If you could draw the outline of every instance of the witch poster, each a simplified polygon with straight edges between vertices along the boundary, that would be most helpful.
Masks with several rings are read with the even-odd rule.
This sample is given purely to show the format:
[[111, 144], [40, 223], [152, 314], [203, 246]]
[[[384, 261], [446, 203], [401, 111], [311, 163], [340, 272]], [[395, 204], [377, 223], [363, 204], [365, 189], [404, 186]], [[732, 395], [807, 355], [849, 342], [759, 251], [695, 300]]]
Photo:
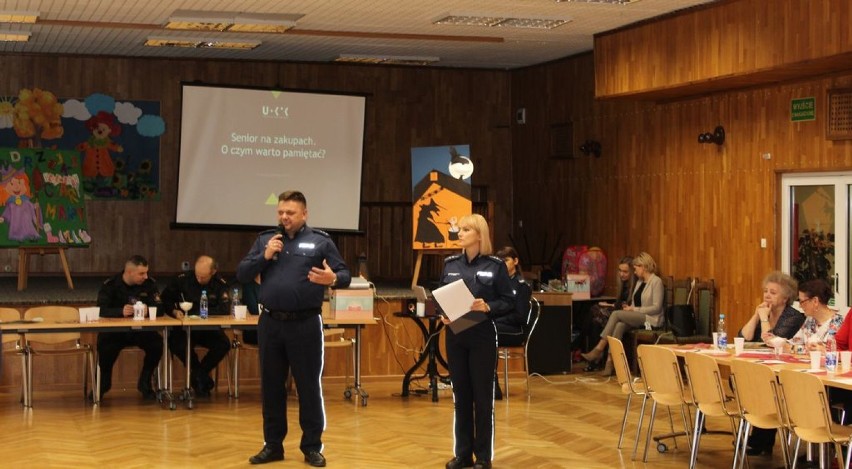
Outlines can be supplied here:
[[453, 146], [417, 147], [411, 149], [412, 165], [412, 190], [413, 250], [443, 250], [460, 248], [458, 234], [458, 219], [472, 213], [471, 192], [471, 177], [474, 171], [474, 165], [470, 157], [470, 145], [454, 145]]

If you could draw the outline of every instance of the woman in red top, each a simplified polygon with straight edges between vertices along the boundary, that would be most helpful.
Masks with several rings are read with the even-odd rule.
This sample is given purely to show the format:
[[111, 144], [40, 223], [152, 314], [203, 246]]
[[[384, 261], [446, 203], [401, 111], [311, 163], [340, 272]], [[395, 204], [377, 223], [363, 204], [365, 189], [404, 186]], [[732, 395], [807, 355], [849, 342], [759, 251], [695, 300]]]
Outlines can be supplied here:
[[850, 323], [850, 318], [852, 318], [852, 307], [846, 315], [844, 320], [840, 328], [837, 332], [835, 336], [837, 348], [840, 351], [846, 351], [850, 350], [850, 343], [852, 343], [852, 323]]

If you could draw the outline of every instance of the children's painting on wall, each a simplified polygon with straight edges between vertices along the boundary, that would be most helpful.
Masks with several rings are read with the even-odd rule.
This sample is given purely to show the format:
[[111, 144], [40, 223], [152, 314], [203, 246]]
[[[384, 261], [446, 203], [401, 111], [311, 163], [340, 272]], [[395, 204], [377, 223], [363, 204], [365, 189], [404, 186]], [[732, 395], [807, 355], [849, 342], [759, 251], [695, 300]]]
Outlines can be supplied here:
[[142, 200], [159, 198], [159, 174], [160, 136], [165, 132], [165, 124], [160, 115], [160, 104], [156, 101], [119, 101], [105, 94], [93, 94], [83, 99], [59, 99], [51, 91], [33, 88], [20, 90], [17, 96], [0, 98], [0, 147], [19, 148], [40, 148], [79, 152], [81, 160], [82, 191], [86, 197], [97, 199]]
[[88, 232], [83, 200], [79, 153], [40, 149], [0, 148], [0, 223], [0, 247], [43, 246], [53, 245], [66, 247], [88, 245], [92, 240]]
[[474, 166], [470, 156], [470, 145], [456, 145], [433, 147], [416, 147], [411, 150], [412, 162], [413, 250], [442, 250], [459, 248], [458, 221], [461, 217], [472, 213], [471, 194], [471, 177], [474, 171]]

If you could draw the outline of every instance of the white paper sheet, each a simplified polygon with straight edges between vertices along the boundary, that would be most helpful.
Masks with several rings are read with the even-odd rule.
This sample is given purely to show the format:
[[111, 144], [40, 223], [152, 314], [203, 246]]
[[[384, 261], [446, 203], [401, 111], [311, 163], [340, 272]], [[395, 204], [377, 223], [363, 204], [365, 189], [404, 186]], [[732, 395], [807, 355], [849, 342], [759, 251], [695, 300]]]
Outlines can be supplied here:
[[475, 299], [470, 291], [467, 287], [462, 278], [432, 291], [433, 296], [451, 322], [468, 313]]

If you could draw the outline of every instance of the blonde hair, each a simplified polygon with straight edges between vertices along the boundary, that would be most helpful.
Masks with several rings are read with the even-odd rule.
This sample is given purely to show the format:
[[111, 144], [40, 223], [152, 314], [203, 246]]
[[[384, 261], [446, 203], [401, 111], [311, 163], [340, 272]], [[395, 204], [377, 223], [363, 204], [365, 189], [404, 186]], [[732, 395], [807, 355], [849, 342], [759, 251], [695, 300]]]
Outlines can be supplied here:
[[640, 252], [633, 260], [633, 265], [638, 265], [643, 267], [648, 273], [655, 274], [657, 271], [657, 265], [653, 258], [646, 252]]
[[487, 222], [483, 216], [478, 214], [473, 214], [462, 217], [457, 224], [461, 227], [471, 228], [480, 235], [479, 255], [491, 255], [493, 251], [490, 236], [490, 231]]
[[783, 294], [786, 295], [786, 304], [789, 306], [797, 299], [798, 283], [793, 277], [780, 271], [772, 271], [763, 279], [762, 286], [765, 289], [768, 283], [774, 283], [780, 286]]

